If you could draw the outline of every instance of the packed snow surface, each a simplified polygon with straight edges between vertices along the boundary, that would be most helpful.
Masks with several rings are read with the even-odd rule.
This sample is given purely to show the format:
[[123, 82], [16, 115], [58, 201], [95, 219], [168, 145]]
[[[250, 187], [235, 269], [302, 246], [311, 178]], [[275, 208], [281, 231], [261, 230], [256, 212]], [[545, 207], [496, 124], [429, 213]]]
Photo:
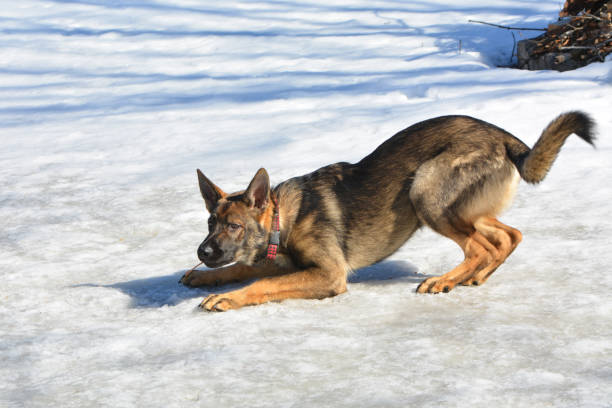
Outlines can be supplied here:
[[[524, 27], [544, 27], [556, 17], [562, 1], [454, 1], [334, 0], [262, 1], [128, 0], [7, 1], [0, 16], [0, 218], [0, 406], [5, 407], [569, 407], [612, 407], [612, 157], [612, 60], [565, 73], [520, 71], [499, 67], [510, 63], [514, 38], [509, 31], [469, 22], [473, 20]], [[214, 314], [196, 309], [208, 290], [186, 288], [176, 283], [185, 270], [197, 263], [196, 248], [205, 236], [207, 214], [197, 188], [196, 167], [228, 192], [243, 189], [259, 167], [266, 167], [275, 183], [337, 161], [357, 161], [394, 133], [418, 121], [445, 114], [465, 114], [488, 120], [533, 145], [543, 128], [562, 111], [583, 109], [598, 121], [599, 136], [597, 150], [571, 136], [544, 183], [535, 187], [522, 183], [513, 206], [501, 219], [524, 232], [524, 242], [483, 287], [460, 287], [445, 295], [416, 295], [415, 288], [424, 277], [445, 273], [463, 259], [456, 244], [427, 230], [420, 231], [386, 262], [354, 272], [347, 293], [326, 300], [294, 300]], [[538, 33], [531, 31], [514, 31], [518, 40]]]

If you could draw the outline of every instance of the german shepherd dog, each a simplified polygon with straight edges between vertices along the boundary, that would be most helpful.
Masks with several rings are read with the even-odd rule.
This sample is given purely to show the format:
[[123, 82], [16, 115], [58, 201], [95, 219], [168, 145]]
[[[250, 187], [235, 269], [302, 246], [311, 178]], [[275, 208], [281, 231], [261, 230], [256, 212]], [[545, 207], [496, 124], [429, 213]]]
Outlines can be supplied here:
[[291, 298], [320, 299], [341, 294], [347, 290], [347, 274], [354, 270], [379, 262], [393, 253], [424, 225], [459, 244], [466, 259], [445, 275], [425, 279], [415, 290], [419, 293], [449, 292], [457, 285], [482, 285], [514, 250], [523, 238], [521, 232], [501, 222], [496, 218], [510, 202], [520, 178], [529, 183], [537, 183], [543, 180], [568, 136], [573, 133], [594, 145], [594, 122], [584, 113], [576, 111], [560, 115], [548, 125], [532, 149], [511, 134], [489, 123], [466, 116], [444, 116], [420, 122], [396, 134], [356, 164], [339, 163], [320, 168], [312, 173], [287, 180], [272, 188], [266, 170], [262, 168], [256, 174], [245, 191], [226, 194], [198, 170], [199, 186], [209, 214], [208, 235], [198, 248], [197, 255], [212, 270], [189, 270], [180, 281], [190, 287], [209, 286], [257, 279], [252, 283], [239, 289], [206, 297], [199, 306], [210, 311], [221, 311]]

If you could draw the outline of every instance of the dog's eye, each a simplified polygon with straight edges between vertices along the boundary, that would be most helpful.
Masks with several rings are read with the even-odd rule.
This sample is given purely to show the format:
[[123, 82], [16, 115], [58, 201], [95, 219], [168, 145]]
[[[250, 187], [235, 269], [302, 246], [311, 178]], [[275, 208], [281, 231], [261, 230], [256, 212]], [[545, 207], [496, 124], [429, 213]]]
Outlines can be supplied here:
[[233, 232], [238, 231], [242, 226], [238, 224], [233, 223], [229, 223], [228, 226], [229, 230]]

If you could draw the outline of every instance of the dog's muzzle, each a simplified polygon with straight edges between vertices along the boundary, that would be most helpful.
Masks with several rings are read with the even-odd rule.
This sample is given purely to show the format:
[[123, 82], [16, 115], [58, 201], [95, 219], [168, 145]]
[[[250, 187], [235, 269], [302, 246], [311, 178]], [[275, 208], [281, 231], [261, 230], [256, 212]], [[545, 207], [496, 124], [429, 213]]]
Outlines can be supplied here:
[[197, 254], [199, 259], [203, 262], [209, 267], [217, 267], [229, 263], [223, 259], [223, 253], [215, 241], [211, 240], [206, 240], [198, 247]]
[[213, 254], [214, 250], [210, 246], [206, 246], [204, 247], [200, 246], [198, 250], [198, 256], [201, 261], [204, 261], [210, 258]]

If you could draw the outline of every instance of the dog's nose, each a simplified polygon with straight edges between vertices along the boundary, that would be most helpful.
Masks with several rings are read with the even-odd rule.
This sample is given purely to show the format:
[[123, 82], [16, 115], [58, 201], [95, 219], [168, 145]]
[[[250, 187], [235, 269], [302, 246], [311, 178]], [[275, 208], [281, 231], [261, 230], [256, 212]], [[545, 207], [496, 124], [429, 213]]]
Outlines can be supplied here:
[[200, 246], [198, 249], [197, 253], [198, 257], [201, 261], [205, 261], [210, 258], [213, 254], [214, 250], [213, 249], [210, 245], [205, 245], [207, 246]]

